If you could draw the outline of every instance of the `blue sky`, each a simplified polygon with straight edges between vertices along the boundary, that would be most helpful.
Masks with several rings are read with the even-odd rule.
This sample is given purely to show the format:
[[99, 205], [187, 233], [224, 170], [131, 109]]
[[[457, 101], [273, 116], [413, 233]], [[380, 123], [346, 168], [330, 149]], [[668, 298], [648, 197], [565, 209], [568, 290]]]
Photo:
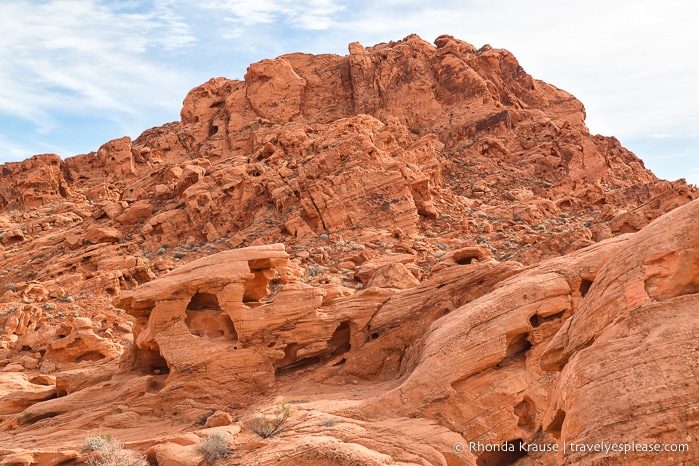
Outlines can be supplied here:
[[95, 150], [108, 140], [127, 135], [134, 138], [147, 128], [178, 120], [182, 101], [189, 90], [216, 75], [241, 80], [249, 63], [291, 52], [346, 54], [349, 42], [358, 41], [367, 46], [402, 38], [414, 32], [430, 42], [441, 34], [450, 34], [478, 47], [487, 44], [512, 51], [527, 72], [575, 95], [586, 105], [588, 126], [593, 134], [613, 135], [644, 160], [658, 176], [672, 180], [683, 177], [699, 185], [699, 78], [699, 33], [695, 23], [699, 13], [699, 3], [686, 1], [596, 0], [565, 2], [558, 0], [481, 0], [426, 2], [422, 1], [268, 0], [3, 0], [0, 4], [0, 162], [25, 159], [33, 154], [51, 152], [66, 157]]

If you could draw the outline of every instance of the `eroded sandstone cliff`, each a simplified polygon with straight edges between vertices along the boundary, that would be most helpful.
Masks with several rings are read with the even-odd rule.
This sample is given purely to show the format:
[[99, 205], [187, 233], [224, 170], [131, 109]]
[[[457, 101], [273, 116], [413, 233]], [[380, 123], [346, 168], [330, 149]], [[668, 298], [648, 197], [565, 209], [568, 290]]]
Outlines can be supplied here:
[[[49, 154], [2, 166], [0, 189], [0, 276], [0, 464], [84, 464], [91, 453], [80, 450], [85, 437], [109, 433], [152, 464], [193, 465], [203, 461], [198, 446], [215, 432], [227, 432], [231, 454], [220, 464], [440, 464], [689, 464], [698, 461], [696, 404], [699, 265], [697, 189], [683, 181], [660, 181], [614, 138], [589, 135], [583, 105], [570, 94], [529, 76], [510, 53], [441, 36], [431, 45], [414, 35], [399, 41], [367, 48], [351, 43], [348, 56], [292, 54], [250, 65], [244, 81], [215, 78], [189, 92], [179, 121], [107, 143], [95, 152], [65, 159]], [[567, 444], [631, 443], [688, 444], [689, 451], [617, 453], [561, 450]], [[261, 440], [250, 427], [257, 411], [271, 412], [287, 403], [291, 414], [282, 434]], [[517, 445], [516, 452], [472, 451], [469, 443]], [[556, 446], [559, 451], [524, 451], [525, 445]]]

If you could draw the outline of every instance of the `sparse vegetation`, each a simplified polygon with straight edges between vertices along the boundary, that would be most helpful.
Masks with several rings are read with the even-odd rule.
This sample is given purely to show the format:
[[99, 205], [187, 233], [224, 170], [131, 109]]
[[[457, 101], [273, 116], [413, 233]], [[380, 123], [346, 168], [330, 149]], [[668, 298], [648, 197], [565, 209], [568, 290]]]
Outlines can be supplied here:
[[229, 448], [228, 439], [229, 435], [224, 432], [214, 432], [203, 440], [198, 446], [196, 450], [209, 464], [214, 464], [220, 460], [228, 456], [230, 452]]
[[123, 443], [113, 438], [108, 434], [102, 434], [104, 435], [92, 436], [87, 437], [83, 443], [82, 451], [88, 454], [87, 463], [91, 466], [135, 466], [143, 462], [143, 457], [129, 451], [123, 449]]
[[86, 437], [83, 443], [82, 448], [82, 452], [99, 452], [104, 451], [108, 449], [112, 446], [112, 437], [108, 434], [104, 434], [106, 435], [90, 436]]
[[306, 270], [308, 276], [311, 277], [317, 276], [323, 273], [327, 272], [328, 268], [315, 265], [309, 265]]
[[260, 437], [264, 438], [268, 438], [283, 432], [286, 428], [286, 422], [290, 416], [291, 410], [288, 403], [284, 403], [284, 404], [277, 406], [273, 414], [273, 417], [268, 418], [264, 412], [255, 416], [253, 420], [248, 422], [246, 426]]

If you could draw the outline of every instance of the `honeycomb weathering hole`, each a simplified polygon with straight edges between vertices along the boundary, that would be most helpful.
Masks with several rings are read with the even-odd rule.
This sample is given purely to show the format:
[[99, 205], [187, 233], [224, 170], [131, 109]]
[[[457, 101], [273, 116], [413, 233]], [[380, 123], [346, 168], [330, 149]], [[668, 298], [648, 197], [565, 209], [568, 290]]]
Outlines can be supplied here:
[[317, 356], [299, 358], [297, 352], [299, 349], [299, 345], [295, 343], [291, 343], [284, 348], [284, 358], [276, 362], [275, 367], [275, 375], [279, 375], [302, 369], [319, 362], [320, 358]]
[[191, 299], [187, 307], [187, 310], [220, 309], [219, 306], [218, 300], [215, 294], [207, 293], [203, 293], [197, 292]]
[[583, 297], [586, 295], [590, 288], [593, 282], [591, 280], [583, 279], [582, 280], [579, 289], [581, 296]]
[[566, 412], [561, 409], [558, 409], [554, 417], [548, 425], [543, 429], [554, 437], [560, 439], [561, 436], [562, 426], [566, 416]]
[[171, 371], [165, 358], [160, 353], [159, 349], [146, 349], [138, 351], [137, 359], [139, 366], [149, 373], [152, 374], [167, 374]]
[[243, 302], [254, 302], [259, 301], [267, 295], [269, 291], [268, 288], [269, 281], [274, 277], [275, 273], [274, 269], [262, 269], [260, 270], [252, 270], [253, 277], [245, 281], [244, 284], [245, 292], [244, 290]]
[[349, 323], [348, 321], [343, 321], [336, 329], [328, 342], [328, 346], [332, 352], [330, 358], [334, 358], [349, 351], [351, 346], [350, 343], [350, 339], [351, 335]]
[[186, 309], [186, 317], [185, 322], [191, 334], [201, 337], [207, 337], [211, 339], [226, 339], [237, 341], [238, 335], [233, 322], [228, 314], [222, 311], [219, 306], [218, 300], [215, 294], [198, 292], [191, 299]]
[[524, 333], [514, 337], [508, 341], [508, 346], [506, 352], [506, 357], [514, 359], [518, 357], [524, 357], [525, 353], [532, 347], [531, 343], [527, 340], [528, 334]]

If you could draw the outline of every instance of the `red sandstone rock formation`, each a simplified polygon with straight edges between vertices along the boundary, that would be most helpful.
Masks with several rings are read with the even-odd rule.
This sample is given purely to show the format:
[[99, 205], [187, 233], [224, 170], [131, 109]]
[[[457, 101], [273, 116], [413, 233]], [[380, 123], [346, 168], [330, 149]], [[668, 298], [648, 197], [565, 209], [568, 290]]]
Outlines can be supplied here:
[[[2, 166], [0, 214], [0, 465], [85, 464], [89, 453], [81, 451], [84, 437], [108, 433], [125, 442], [125, 454], [144, 454], [152, 464], [193, 465], [203, 461], [197, 447], [215, 432], [227, 433], [231, 455], [221, 464], [443, 464], [689, 464], [698, 461], [695, 397], [698, 390], [694, 349], [698, 256], [696, 187], [658, 179], [615, 139], [588, 134], [583, 105], [571, 95], [528, 75], [508, 51], [478, 48], [444, 35], [432, 46], [415, 35], [369, 48], [351, 43], [348, 56], [292, 54], [251, 65], [243, 82], [215, 77], [186, 96], [179, 121], [107, 143], [97, 151], [64, 160], [49, 154]], [[469, 451], [469, 443], [527, 445], [594, 443], [690, 444], [690, 451], [601, 455], [594, 451], [496, 452]], [[292, 410], [285, 431], [264, 441], [250, 429], [261, 410], [269, 415], [286, 402]]]

